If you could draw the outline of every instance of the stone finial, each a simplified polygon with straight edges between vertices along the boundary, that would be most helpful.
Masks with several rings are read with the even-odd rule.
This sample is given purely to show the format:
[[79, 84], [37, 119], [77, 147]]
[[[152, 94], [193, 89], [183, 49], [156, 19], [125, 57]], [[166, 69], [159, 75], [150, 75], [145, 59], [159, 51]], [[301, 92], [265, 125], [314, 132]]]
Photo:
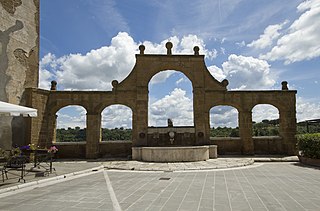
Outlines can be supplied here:
[[170, 118], [166, 121], [168, 122], [168, 127], [173, 127], [173, 122]]
[[167, 42], [165, 46], [166, 46], [167, 50], [167, 55], [172, 55], [172, 50], [173, 44], [171, 42]]
[[141, 45], [139, 46], [140, 54], [143, 55], [145, 50], [145, 46], [143, 45]]
[[113, 88], [116, 88], [118, 85], [118, 81], [117, 80], [113, 80], [112, 83]]
[[194, 55], [199, 55], [199, 50], [200, 50], [198, 46], [196, 46], [192, 49], [194, 50]]
[[224, 87], [227, 87], [229, 83], [227, 79], [225, 79], [221, 82]]
[[56, 90], [57, 83], [54, 79], [52, 82], [51, 80], [51, 86], [50, 90]]
[[287, 84], [288, 86], [288, 82], [287, 81], [283, 81], [281, 82], [282, 86], [282, 90], [289, 90]]

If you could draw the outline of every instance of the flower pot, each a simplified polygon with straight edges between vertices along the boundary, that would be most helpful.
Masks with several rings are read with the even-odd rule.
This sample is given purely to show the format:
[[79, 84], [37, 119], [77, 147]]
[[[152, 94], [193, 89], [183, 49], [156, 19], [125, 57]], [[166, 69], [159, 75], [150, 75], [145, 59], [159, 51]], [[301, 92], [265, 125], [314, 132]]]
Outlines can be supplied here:
[[320, 159], [311, 158], [300, 156], [298, 156], [300, 162], [304, 164], [309, 165], [320, 167]]

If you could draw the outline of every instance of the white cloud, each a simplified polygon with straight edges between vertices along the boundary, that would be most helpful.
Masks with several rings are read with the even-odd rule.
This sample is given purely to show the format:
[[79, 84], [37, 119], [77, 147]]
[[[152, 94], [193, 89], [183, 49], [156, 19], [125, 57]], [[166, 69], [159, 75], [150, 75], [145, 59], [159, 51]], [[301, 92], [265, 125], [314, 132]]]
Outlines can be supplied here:
[[223, 55], [227, 54], [226, 53], [226, 49], [222, 47], [220, 47], [220, 50]]
[[111, 89], [111, 80], [118, 80], [120, 81], [128, 75], [134, 64], [135, 58], [134, 56], [137, 51], [138, 44], [136, 44], [132, 38], [126, 33], [120, 33], [112, 39], [111, 46], [105, 46], [96, 50], [92, 50], [85, 55], [77, 54], [72, 54], [64, 57], [61, 62], [59, 68], [56, 73], [58, 83], [59, 83], [66, 89], [107, 90]]
[[260, 105], [256, 105], [252, 110], [252, 121], [259, 122], [260, 122], [265, 119], [271, 120], [280, 118], [279, 117], [279, 112], [277, 108], [271, 105], [265, 104], [258, 104]]
[[229, 88], [234, 89], [268, 89], [272, 87], [275, 83], [274, 79], [275, 75], [270, 72], [270, 66], [267, 61], [251, 57], [247, 57], [239, 55], [232, 54], [228, 57], [228, 61], [224, 62], [221, 69], [215, 66], [208, 67], [210, 72], [217, 80], [221, 80], [225, 77], [229, 82]]
[[210, 128], [215, 127], [215, 128], [220, 126], [221, 127], [230, 127], [234, 128], [238, 126], [238, 110], [230, 106], [214, 106], [210, 111]]
[[319, 39], [320, 35], [320, 0], [310, 0], [302, 2], [297, 8], [298, 12], [303, 12], [299, 18], [293, 22], [291, 26], [288, 29], [288, 33], [279, 38], [277, 42], [276, 46], [273, 47], [271, 51], [265, 54], [260, 56], [261, 59], [266, 59], [271, 61], [280, 60], [284, 60], [286, 65], [292, 63], [305, 60], [309, 60], [320, 56], [320, 43]]
[[253, 41], [246, 46], [251, 47], [259, 49], [263, 49], [272, 45], [274, 40], [275, 40], [281, 35], [279, 31], [283, 28], [284, 25], [288, 23], [288, 21], [286, 21], [280, 24], [270, 25], [264, 30], [264, 34], [260, 35], [259, 39]]
[[102, 127], [105, 128], [114, 128], [116, 127], [121, 128], [119, 127], [128, 128], [132, 128], [132, 111], [129, 107], [122, 105], [111, 105], [104, 109], [102, 113]]
[[189, 54], [193, 55], [194, 54], [193, 47], [198, 46], [200, 50], [199, 52], [200, 54], [204, 54], [208, 59], [213, 59], [217, 57], [217, 50], [215, 49], [211, 50], [207, 49], [203, 40], [196, 35], [192, 35], [190, 34], [185, 36], [183, 36], [180, 40], [180, 38], [176, 36], [169, 37], [169, 38], [164, 40], [160, 43], [153, 43], [149, 41], [145, 41], [141, 44], [145, 45], [145, 53], [148, 54], [166, 54], [167, 50], [166, 51], [165, 45], [168, 41], [172, 42], [173, 46], [172, 51], [173, 54]]
[[166, 70], [168, 71], [164, 71], [160, 72], [151, 78], [150, 83], [151, 85], [159, 83], [162, 83], [166, 81], [167, 79], [168, 78], [173, 74], [176, 72], [173, 70]]
[[237, 42], [235, 43], [239, 48], [240, 46], [240, 48], [245, 46], [246, 45], [245, 41], [240, 41], [242, 42]]
[[65, 128], [67, 129], [69, 127], [73, 128], [77, 127], [84, 128], [86, 127], [86, 111], [83, 107], [79, 106], [68, 106], [61, 109], [57, 112], [57, 128]]
[[186, 80], [183, 78], [178, 79], [175, 83], [177, 84], [175, 85], [179, 85], [179, 84], [184, 82]]
[[175, 88], [171, 93], [165, 96], [165, 97], [154, 102], [149, 105], [149, 126], [167, 126], [167, 120], [168, 118], [172, 119], [174, 126], [184, 126], [189, 125], [193, 126], [193, 100], [187, 97], [185, 91], [179, 88]]
[[55, 60], [56, 60], [55, 56], [50, 53], [43, 57], [39, 63], [39, 70], [40, 68], [39, 75], [39, 88], [46, 89], [50, 89], [51, 83], [50, 83], [53, 77], [53, 73], [48, 70], [49, 69], [55, 68]]
[[297, 120], [298, 122], [306, 120], [315, 119], [319, 119], [320, 109], [320, 104], [318, 103], [310, 102], [306, 99], [301, 97], [297, 97], [297, 105], [296, 110]]
[[[112, 38], [110, 46], [104, 46], [98, 49], [91, 50], [91, 51], [84, 55], [80, 54], [72, 54], [57, 58], [51, 54], [47, 54], [42, 60], [40, 71], [40, 87], [48, 89], [50, 85], [50, 80], [57, 80], [59, 89], [70, 90], [109, 90], [112, 88], [111, 83], [112, 80], [116, 80], [121, 81], [129, 74], [133, 67], [135, 62], [135, 54], [138, 53], [138, 49], [139, 43], [136, 43], [128, 33], [124, 32], [119, 32], [116, 36]], [[165, 44], [169, 39], [173, 44], [173, 54], [193, 54], [193, 47], [197, 45], [200, 49], [200, 54], [205, 54], [207, 58], [211, 59], [216, 57], [217, 53], [216, 49], [210, 50], [206, 49], [203, 40], [195, 35], [188, 35], [181, 38], [181, 39], [175, 36], [162, 41], [160, 44], [147, 41], [143, 42], [146, 48], [145, 53], [152, 54], [166, 54]], [[152, 81], [155, 83], [164, 81], [172, 74], [166, 71], [163, 75], [157, 76], [157, 79]]]
[[212, 76], [219, 81], [221, 81], [226, 78], [226, 76], [223, 71], [223, 70], [218, 67], [214, 65], [212, 66], [207, 67], [207, 68]]

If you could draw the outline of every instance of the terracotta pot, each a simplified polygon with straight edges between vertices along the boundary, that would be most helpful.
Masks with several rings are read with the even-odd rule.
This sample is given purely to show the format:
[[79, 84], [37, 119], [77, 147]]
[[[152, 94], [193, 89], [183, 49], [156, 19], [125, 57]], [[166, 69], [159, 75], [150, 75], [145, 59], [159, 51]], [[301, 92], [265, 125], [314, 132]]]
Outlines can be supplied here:
[[300, 162], [304, 164], [309, 165], [320, 167], [320, 159], [308, 158], [309, 157], [298, 156]]

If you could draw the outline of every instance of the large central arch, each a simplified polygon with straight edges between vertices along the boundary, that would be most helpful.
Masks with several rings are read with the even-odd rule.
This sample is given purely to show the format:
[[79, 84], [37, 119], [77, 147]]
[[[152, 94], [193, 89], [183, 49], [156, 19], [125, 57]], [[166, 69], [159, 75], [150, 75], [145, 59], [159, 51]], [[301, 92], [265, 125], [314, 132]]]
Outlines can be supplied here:
[[120, 83], [113, 81], [113, 91], [118, 92], [122, 92], [130, 89], [136, 93], [136, 112], [140, 115], [136, 115], [133, 123], [136, 127], [136, 134], [133, 134], [133, 146], [148, 146], [148, 86], [149, 82], [153, 76], [162, 71], [169, 70], [176, 70], [182, 72], [191, 82], [193, 87], [194, 117], [194, 129], [195, 137], [194, 144], [199, 145], [210, 144], [209, 137], [210, 128], [207, 122], [209, 121], [209, 112], [203, 112], [205, 109], [205, 91], [226, 91], [227, 81], [220, 82], [215, 79], [209, 72], [205, 64], [204, 55], [199, 55], [199, 47], [194, 47], [194, 55], [171, 55], [172, 43], [168, 42], [166, 45], [167, 51], [167, 55], [147, 55], [143, 53], [145, 48], [142, 44], [139, 48], [141, 53], [136, 55], [136, 63], [131, 73]]

